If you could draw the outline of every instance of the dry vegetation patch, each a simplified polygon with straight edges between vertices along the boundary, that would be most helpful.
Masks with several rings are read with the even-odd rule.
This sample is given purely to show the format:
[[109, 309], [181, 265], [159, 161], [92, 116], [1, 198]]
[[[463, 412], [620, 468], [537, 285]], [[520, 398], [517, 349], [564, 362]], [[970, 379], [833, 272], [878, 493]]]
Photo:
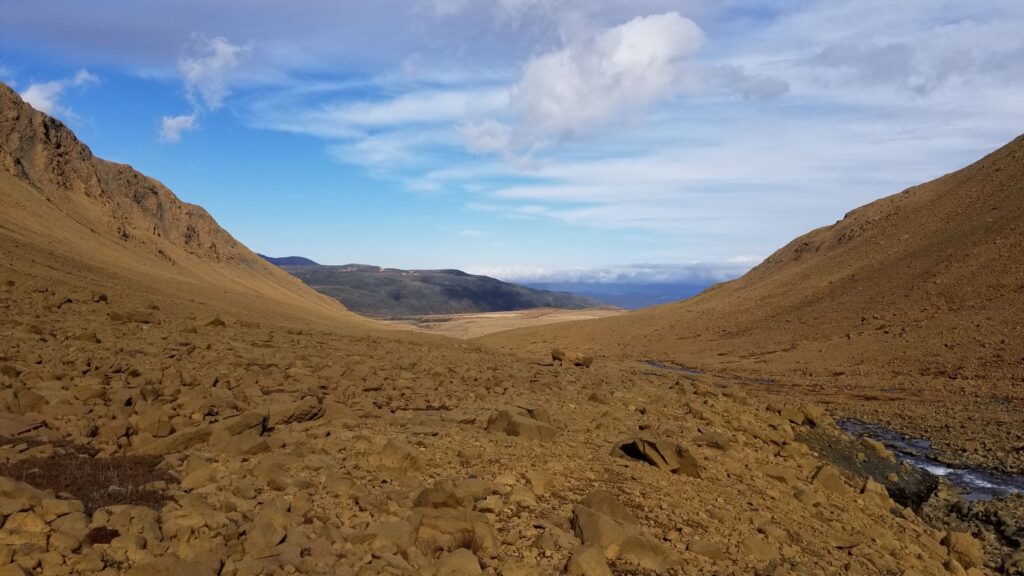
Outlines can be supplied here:
[[88, 513], [109, 505], [128, 504], [158, 508], [168, 498], [163, 492], [152, 487], [153, 482], [171, 482], [175, 480], [169, 472], [159, 467], [162, 456], [119, 456], [108, 458], [87, 457], [72, 454], [23, 459], [15, 462], [0, 464], [0, 476], [6, 476], [44, 490], [50, 490], [59, 495], [65, 493], [82, 502]]

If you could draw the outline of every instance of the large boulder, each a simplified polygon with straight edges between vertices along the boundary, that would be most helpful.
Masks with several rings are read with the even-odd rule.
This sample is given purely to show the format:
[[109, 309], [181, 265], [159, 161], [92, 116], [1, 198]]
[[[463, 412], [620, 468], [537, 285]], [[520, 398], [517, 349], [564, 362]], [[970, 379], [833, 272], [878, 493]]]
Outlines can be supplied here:
[[592, 545], [603, 551], [605, 556], [611, 558], [621, 558], [648, 570], [662, 571], [676, 562], [674, 556], [657, 540], [646, 532], [632, 514], [609, 492], [596, 489], [574, 506], [571, 522], [574, 533], [584, 545]]
[[506, 434], [510, 436], [539, 441], [552, 441], [555, 436], [555, 430], [548, 412], [542, 408], [525, 405], [517, 405], [503, 408], [492, 413], [487, 422], [487, 431], [494, 433]]
[[595, 546], [589, 546], [585, 545], [578, 547], [572, 551], [570, 558], [566, 565], [564, 573], [569, 576], [612, 576], [612, 573], [608, 566], [607, 562], [602, 550]]
[[613, 451], [614, 455], [641, 461], [673, 474], [681, 474], [696, 478], [701, 478], [700, 466], [693, 454], [674, 441], [659, 439], [643, 436], [639, 436], [619, 443]]
[[956, 561], [963, 567], [968, 570], [972, 568], [983, 568], [985, 557], [980, 543], [972, 535], [962, 532], [949, 531], [944, 537], [941, 542], [947, 548], [950, 558]]
[[443, 508], [415, 508], [411, 523], [415, 536], [415, 545], [423, 553], [434, 558], [445, 552], [450, 552], [463, 548], [472, 551], [477, 557], [492, 558], [497, 554], [496, 539], [493, 529], [484, 514], [461, 509]]

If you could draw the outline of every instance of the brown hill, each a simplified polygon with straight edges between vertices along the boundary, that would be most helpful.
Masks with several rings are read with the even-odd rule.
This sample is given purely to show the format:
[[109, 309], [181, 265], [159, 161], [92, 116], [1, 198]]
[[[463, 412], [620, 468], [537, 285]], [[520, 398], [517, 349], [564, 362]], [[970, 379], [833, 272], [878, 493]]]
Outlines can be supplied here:
[[239, 308], [237, 302], [255, 298], [270, 307], [308, 315], [357, 320], [337, 303], [310, 290], [288, 274], [265, 262], [228, 234], [202, 208], [179, 201], [166, 187], [126, 166], [98, 159], [62, 122], [30, 108], [9, 88], [0, 84], [0, 189], [0, 261], [4, 270], [26, 272], [51, 280], [55, 287], [68, 282], [79, 289], [145, 291], [175, 299], [197, 300], [219, 307]]
[[[843, 402], [848, 415], [880, 417], [915, 432], [927, 434], [979, 457], [1020, 469], [1024, 461], [1024, 291], [1024, 140], [1023, 136], [971, 166], [850, 212], [843, 220], [795, 239], [740, 279], [711, 288], [695, 298], [610, 319], [490, 336], [483, 341], [539, 353], [544, 347], [559, 344], [602, 355], [650, 359], [780, 381], [770, 392], [812, 393], [822, 400]], [[993, 429], [1001, 450], [997, 454], [982, 447], [993, 443]]]
[[470, 343], [409, 333], [381, 332], [262, 261], [230, 237], [201, 209], [180, 203], [167, 189], [127, 168], [97, 160], [63, 125], [30, 109], [5, 88], [0, 91], [0, 562], [0, 574], [29, 574], [252, 574], [538, 575], [555, 574], [896, 574], [985, 573], [1009, 547], [990, 527], [977, 526], [977, 541], [962, 521], [930, 527], [905, 505], [923, 511], [936, 480], [900, 467], [879, 448], [852, 464], [864, 446], [838, 431], [819, 407], [755, 401], [727, 378], [686, 376], [605, 358], [589, 369], [526, 359]]

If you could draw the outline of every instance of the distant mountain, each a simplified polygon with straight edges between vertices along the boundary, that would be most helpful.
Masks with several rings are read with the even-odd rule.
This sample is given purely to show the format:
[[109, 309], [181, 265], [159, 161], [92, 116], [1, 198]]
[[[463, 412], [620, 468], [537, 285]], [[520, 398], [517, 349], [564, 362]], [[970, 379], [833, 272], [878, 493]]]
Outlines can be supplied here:
[[263, 259], [270, 263], [280, 267], [289, 266], [301, 266], [310, 265], [315, 266], [319, 264], [311, 259], [299, 256], [291, 256], [276, 258], [267, 256], [262, 254], [257, 254]]
[[536, 289], [504, 282], [490, 277], [473, 275], [457, 270], [402, 270], [355, 264], [340, 266], [312, 265], [281, 265], [285, 269], [314, 289], [339, 301], [351, 310], [368, 316], [387, 317], [507, 311], [546, 307], [568, 309], [607, 307], [604, 302], [568, 293]]
[[713, 284], [709, 283], [634, 283], [562, 282], [528, 282], [526, 286], [537, 289], [567, 292], [598, 300], [623, 309], [636, 309], [679, 301], [695, 296]]

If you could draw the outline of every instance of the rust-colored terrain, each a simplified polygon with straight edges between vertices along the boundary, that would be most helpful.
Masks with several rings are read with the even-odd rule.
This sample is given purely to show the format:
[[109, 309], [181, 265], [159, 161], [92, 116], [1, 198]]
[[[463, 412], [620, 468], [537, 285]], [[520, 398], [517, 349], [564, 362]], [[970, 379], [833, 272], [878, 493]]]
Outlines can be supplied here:
[[906, 432], [935, 440], [947, 459], [1020, 472], [1024, 469], [1024, 136], [969, 167], [850, 212], [843, 220], [795, 239], [738, 280], [713, 287], [693, 299], [605, 320], [500, 334], [485, 338], [486, 343], [537, 353], [558, 343], [606, 357], [650, 359], [744, 377], [761, 396], [804, 398], [825, 404], [840, 415], [885, 422]]
[[[913, 193], [851, 217], [860, 236], [840, 243], [841, 233], [817, 231], [807, 247], [791, 246], [746, 278], [680, 306], [490, 338], [509, 350], [432, 335], [381, 329], [259, 259], [227, 234], [202, 209], [179, 202], [168, 189], [128, 168], [96, 159], [63, 124], [31, 109], [6, 87], [0, 87], [0, 575], [123, 574], [255, 576], [261, 574], [398, 575], [817, 574], [978, 574], [1015, 570], [1014, 528], [976, 522], [947, 486], [934, 497], [966, 510], [963, 516], [932, 514], [922, 501], [920, 473], [894, 462], [885, 447], [844, 435], [823, 409], [801, 399], [772, 398], [728, 377], [690, 374], [638, 364], [632, 357], [644, 356], [748, 373], [802, 376], [792, 381], [827, 399], [828, 386], [863, 386], [873, 374], [895, 380], [912, 362], [896, 345], [911, 337], [915, 322], [934, 319], [924, 334], [949, 329], [948, 342], [920, 341], [925, 372], [912, 380], [919, 396], [960, 396], [967, 412], [999, 373], [1013, 377], [1015, 368], [991, 369], [996, 354], [1019, 355], [1019, 330], [1002, 321], [1019, 311], [1019, 286], [990, 281], [991, 301], [976, 301], [946, 286], [973, 286], [981, 273], [1019, 274], [1019, 220], [1011, 211], [977, 207], [990, 195], [1012, 196], [1013, 189], [992, 185], [948, 216], [993, 218], [987, 243], [965, 233], [965, 247], [989, 259], [943, 267], [930, 260], [916, 270], [938, 280], [933, 311], [900, 298], [919, 286], [910, 257], [894, 275], [884, 300], [873, 299], [869, 271], [880, 275], [885, 261], [845, 273], [840, 251], [878, 252], [873, 234], [887, 234], [913, 209], [941, 219], [941, 211]], [[550, 360], [549, 341], [599, 355], [588, 369]], [[990, 161], [1007, 173], [1020, 159], [1005, 151]], [[926, 228], [907, 231], [927, 258]], [[964, 347], [948, 356], [928, 356], [945, 343]], [[866, 309], [832, 316], [832, 306], [852, 310], [857, 301]], [[801, 272], [818, 260], [820, 272]], [[969, 171], [953, 182], [974, 181]]]

